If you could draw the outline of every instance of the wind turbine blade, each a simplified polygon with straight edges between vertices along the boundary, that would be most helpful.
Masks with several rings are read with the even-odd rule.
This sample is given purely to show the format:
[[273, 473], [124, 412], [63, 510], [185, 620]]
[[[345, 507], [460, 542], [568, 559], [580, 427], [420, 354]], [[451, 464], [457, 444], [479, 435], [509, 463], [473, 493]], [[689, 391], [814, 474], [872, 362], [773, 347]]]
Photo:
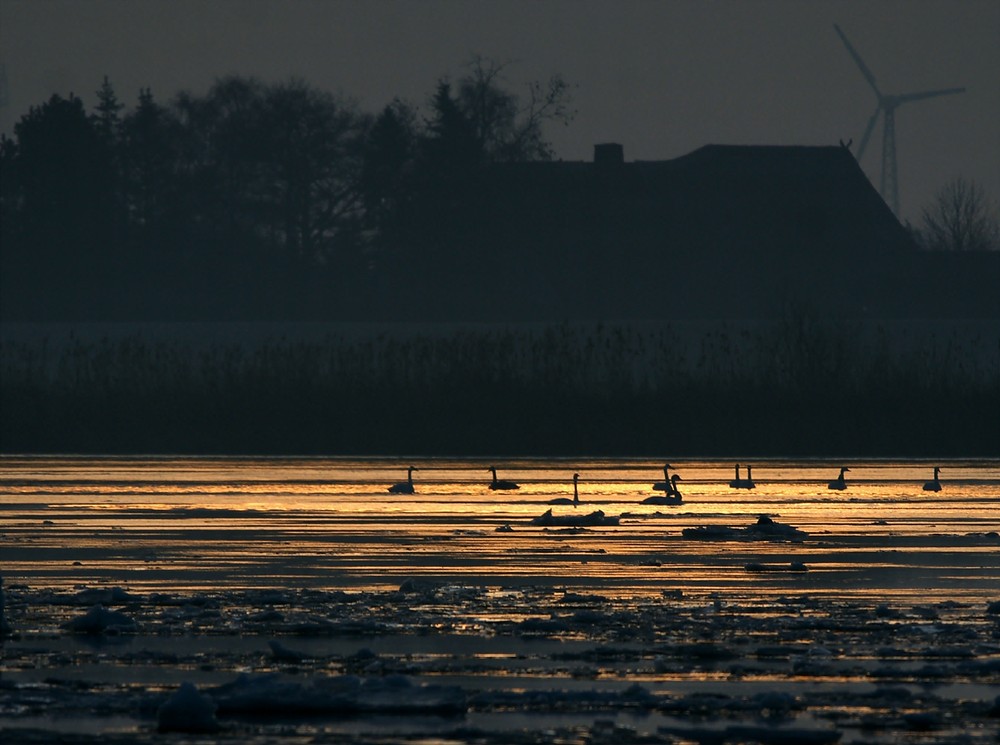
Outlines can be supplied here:
[[963, 92], [967, 89], [963, 88], [954, 88], [904, 94], [895, 97], [896, 101], [900, 104], [934, 97], [957, 94]]
[[877, 107], [870, 119], [858, 148], [856, 159], [860, 161], [864, 153], [869, 140], [876, 124], [881, 108], [882, 107]]
[[875, 78], [860, 56], [853, 47], [837, 24], [834, 24], [834, 27], [848, 51], [855, 61], [864, 76], [874, 91], [877, 97], [881, 99], [882, 95], [877, 86]]

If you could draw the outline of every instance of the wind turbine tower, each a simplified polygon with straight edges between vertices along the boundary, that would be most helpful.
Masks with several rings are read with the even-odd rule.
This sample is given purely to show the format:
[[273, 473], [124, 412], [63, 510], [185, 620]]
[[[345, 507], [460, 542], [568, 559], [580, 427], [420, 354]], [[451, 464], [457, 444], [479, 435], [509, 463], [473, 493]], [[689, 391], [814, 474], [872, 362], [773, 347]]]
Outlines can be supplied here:
[[838, 25], [834, 24], [834, 28], [857, 65], [876, 95], [877, 106], [869, 121], [856, 153], [856, 158], [860, 162], [880, 114], [883, 116], [882, 161], [881, 167], [880, 192], [883, 198], [890, 206], [894, 214], [899, 215], [899, 202], [897, 164], [895, 137], [895, 113], [897, 108], [903, 104], [930, 98], [961, 93], [965, 91], [964, 87], [896, 94], [884, 94], [879, 90], [874, 76]]

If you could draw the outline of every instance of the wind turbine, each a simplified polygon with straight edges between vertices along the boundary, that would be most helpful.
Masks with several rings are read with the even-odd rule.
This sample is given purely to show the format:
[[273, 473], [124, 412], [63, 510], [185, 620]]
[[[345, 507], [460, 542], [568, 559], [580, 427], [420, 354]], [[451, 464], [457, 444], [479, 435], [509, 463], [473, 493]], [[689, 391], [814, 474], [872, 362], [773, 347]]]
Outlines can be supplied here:
[[834, 28], [877, 97], [877, 106], [868, 123], [858, 148], [856, 157], [860, 162], [880, 114], [883, 115], [882, 160], [881, 168], [880, 193], [890, 206], [894, 214], [899, 215], [899, 201], [895, 136], [895, 110], [903, 104], [930, 98], [961, 93], [965, 91], [965, 87], [906, 93], [897, 95], [884, 94], [879, 90], [874, 76], [838, 25], [834, 24]]

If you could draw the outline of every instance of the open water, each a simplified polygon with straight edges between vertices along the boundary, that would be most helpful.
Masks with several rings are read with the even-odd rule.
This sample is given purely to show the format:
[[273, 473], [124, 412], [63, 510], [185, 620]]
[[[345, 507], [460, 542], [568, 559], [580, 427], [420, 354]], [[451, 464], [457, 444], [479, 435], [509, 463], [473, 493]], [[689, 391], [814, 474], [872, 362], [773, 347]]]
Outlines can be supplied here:
[[[388, 589], [415, 575], [500, 585], [545, 581], [627, 593], [675, 588], [705, 591], [737, 589], [747, 583], [729, 570], [747, 560], [777, 560], [792, 555], [809, 565], [817, 590], [862, 595], [879, 586], [888, 592], [975, 598], [994, 592], [1000, 581], [991, 534], [1000, 530], [1000, 462], [911, 463], [893, 462], [834, 463], [765, 461], [752, 464], [755, 489], [732, 489], [733, 463], [674, 461], [683, 503], [677, 506], [642, 505], [662, 478], [662, 462], [616, 460], [416, 461], [315, 458], [6, 458], [0, 461], [0, 515], [7, 545], [24, 543], [24, 561], [5, 560], [5, 575], [52, 588], [110, 580], [139, 590], [284, 587]], [[746, 526], [763, 514], [806, 531], [814, 539], [802, 545], [758, 545], [722, 554], [713, 545], [683, 540], [682, 529], [706, 525]], [[579, 506], [552, 506], [555, 515], [581, 515], [597, 510], [621, 518], [619, 525], [572, 535], [529, 525], [554, 499], [572, 497], [572, 473], [579, 473]], [[515, 491], [490, 491], [490, 465], [522, 487]], [[408, 465], [414, 465], [415, 494], [389, 494], [386, 487], [405, 478]], [[827, 488], [842, 464], [849, 467], [844, 492]], [[941, 465], [941, 492], [923, 491], [935, 465]]]

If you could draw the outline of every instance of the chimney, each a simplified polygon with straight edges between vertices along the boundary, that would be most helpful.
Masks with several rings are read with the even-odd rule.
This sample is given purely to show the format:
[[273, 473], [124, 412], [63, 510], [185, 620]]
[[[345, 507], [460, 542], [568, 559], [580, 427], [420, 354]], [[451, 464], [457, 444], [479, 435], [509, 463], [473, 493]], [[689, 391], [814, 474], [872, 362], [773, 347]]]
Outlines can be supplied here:
[[618, 143], [602, 143], [594, 145], [594, 163], [602, 166], [606, 166], [624, 163], [624, 157], [623, 146]]

